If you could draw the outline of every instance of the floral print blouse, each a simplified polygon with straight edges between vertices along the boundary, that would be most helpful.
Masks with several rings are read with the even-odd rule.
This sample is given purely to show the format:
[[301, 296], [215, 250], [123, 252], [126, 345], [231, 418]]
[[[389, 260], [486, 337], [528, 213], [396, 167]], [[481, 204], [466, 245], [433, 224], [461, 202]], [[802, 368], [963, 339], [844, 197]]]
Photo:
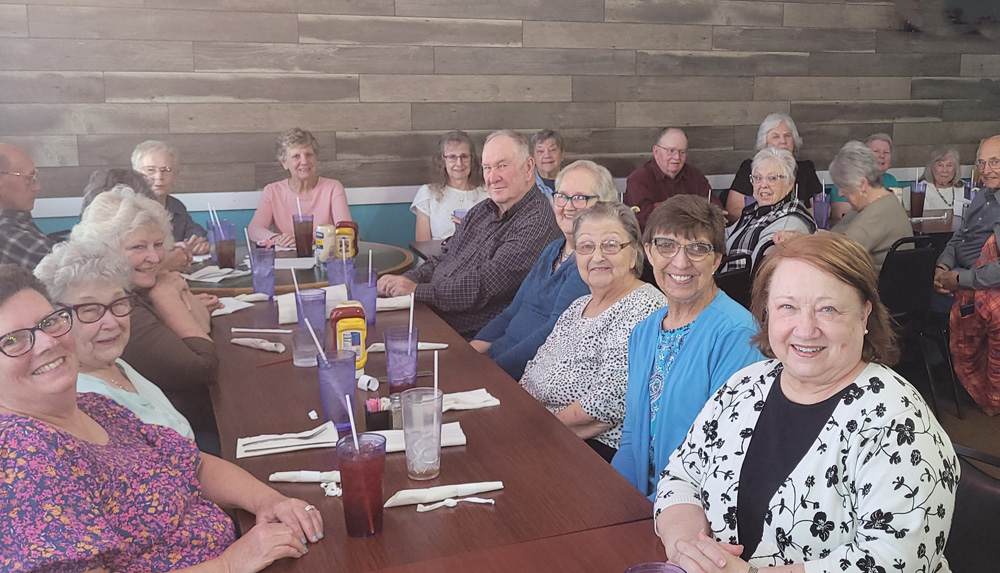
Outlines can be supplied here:
[[78, 406], [109, 433], [109, 442], [102, 446], [88, 442], [33, 418], [17, 415], [0, 414], [0, 515], [4, 515], [4, 526], [0, 531], [0, 570], [82, 571], [101, 567], [116, 572], [168, 571], [195, 565], [219, 556], [235, 539], [233, 523], [219, 507], [201, 497], [196, 471], [201, 457], [194, 442], [165, 427], [146, 425], [125, 408], [100, 394], [77, 394]]
[[[858, 571], [868, 573], [902, 571], [949, 572], [943, 553], [953, 514], [959, 467], [950, 440], [915, 389], [887, 366], [869, 364], [851, 385], [803, 459], [780, 486], [768, 506], [761, 542], [750, 563], [758, 568], [803, 562], [806, 573]], [[734, 374], [700, 413], [684, 441], [672, 455], [658, 485], [654, 516], [675, 503], [702, 506], [717, 540], [737, 544], [737, 497], [744, 456], [771, 385], [779, 378], [783, 366], [776, 359], [756, 363]]]

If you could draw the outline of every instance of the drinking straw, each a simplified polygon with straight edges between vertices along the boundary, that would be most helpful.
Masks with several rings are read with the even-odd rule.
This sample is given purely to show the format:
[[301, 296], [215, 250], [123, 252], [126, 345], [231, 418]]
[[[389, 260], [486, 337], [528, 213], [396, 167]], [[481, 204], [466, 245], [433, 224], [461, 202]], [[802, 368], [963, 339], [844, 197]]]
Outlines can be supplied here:
[[409, 356], [411, 353], [412, 338], [413, 326], [414, 304], [414, 295], [412, 292], [410, 295], [409, 324], [408, 329], [408, 343], [407, 347]]
[[295, 269], [290, 269], [293, 281], [294, 289], [297, 294], [299, 293], [299, 286], [297, 280], [296, 274], [295, 273]]
[[320, 343], [316, 334], [308, 318], [304, 318], [304, 321], [315, 344], [317, 348], [319, 355], [325, 365], [327, 362], [325, 355], [325, 351]]
[[302, 216], [301, 205], [300, 200], [297, 196], [296, 198], [297, 208], [299, 217], [301, 218]]
[[369, 286], [372, 286], [372, 259], [373, 253], [371, 249], [369, 251], [368, 263], [369, 261], [368, 274], [369, 274], [368, 278], [368, 282]]
[[244, 232], [248, 248], [248, 256], [249, 254], [248, 263], [251, 270], [253, 270], [252, 255], [253, 250], [248, 234], [247, 228], [245, 226]]
[[360, 449], [356, 427], [353, 412], [353, 406], [351, 402], [350, 394], [345, 394], [344, 396], [347, 408], [353, 439], [354, 444], [356, 451], [359, 451]]
[[206, 203], [210, 214], [210, 219], [214, 219], [214, 221], [217, 227], [222, 232], [221, 226], [221, 222], [216, 211], [212, 208], [210, 203]]
[[439, 355], [439, 351], [435, 349], [434, 354], [434, 389], [436, 393], [438, 389], [438, 375]]

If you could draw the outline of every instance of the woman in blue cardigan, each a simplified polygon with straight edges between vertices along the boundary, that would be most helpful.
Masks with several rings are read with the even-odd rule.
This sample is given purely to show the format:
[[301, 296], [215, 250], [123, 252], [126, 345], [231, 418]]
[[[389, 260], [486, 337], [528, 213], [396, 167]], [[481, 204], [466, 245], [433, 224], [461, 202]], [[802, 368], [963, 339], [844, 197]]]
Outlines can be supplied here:
[[725, 251], [724, 219], [721, 210], [700, 197], [680, 194], [660, 204], [649, 217], [643, 239], [645, 251], [652, 266], [657, 284], [667, 297], [669, 306], [654, 313], [635, 327], [629, 339], [626, 409], [621, 445], [611, 464], [630, 482], [652, 499], [661, 472], [709, 398], [737, 371], [765, 358], [750, 341], [758, 329], [751, 314], [716, 287], [713, 276]]
[[553, 208], [557, 223], [564, 234], [564, 238], [556, 240], [546, 247], [522, 284], [510, 305], [482, 329], [470, 343], [478, 352], [487, 354], [515, 380], [520, 380], [527, 362], [533, 358], [552, 330], [558, 318], [575, 299], [591, 293], [589, 287], [581, 280], [573, 254], [574, 246], [572, 239], [573, 222], [579, 213], [601, 201], [618, 201], [618, 191], [608, 170], [592, 161], [579, 160], [563, 169], [555, 180], [556, 191], [553, 195]]

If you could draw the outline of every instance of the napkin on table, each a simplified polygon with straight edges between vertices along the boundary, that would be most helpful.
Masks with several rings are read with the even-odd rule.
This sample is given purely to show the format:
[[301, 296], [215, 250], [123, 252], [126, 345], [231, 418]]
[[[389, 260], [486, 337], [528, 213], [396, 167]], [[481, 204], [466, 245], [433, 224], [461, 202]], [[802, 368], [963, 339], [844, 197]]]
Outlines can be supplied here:
[[299, 471], [288, 471], [272, 473], [269, 477], [269, 482], [313, 483], [341, 482], [340, 472], [335, 470], [325, 472], [305, 470]]
[[[441, 446], [446, 447], [464, 445], [467, 443], [467, 438], [462, 430], [459, 421], [450, 423], [442, 424], [441, 435]], [[386, 452], [389, 453], [405, 451], [405, 443], [403, 430], [386, 430], [373, 432], [386, 437]]]
[[448, 485], [419, 489], [401, 490], [388, 499], [384, 504], [385, 508], [416, 504], [427, 504], [450, 498], [454, 498], [503, 489], [503, 481], [495, 481], [491, 482], [483, 482]]
[[245, 302], [234, 297], [222, 297], [218, 300], [223, 304], [223, 308], [219, 308], [212, 312], [213, 317], [231, 314], [237, 311], [254, 306], [249, 302]]
[[500, 401], [489, 393], [486, 389], [479, 389], [470, 391], [444, 394], [443, 399], [443, 411], [456, 410], [468, 410], [496, 406], [500, 405]]
[[274, 342], [259, 338], [232, 338], [230, 343], [238, 345], [262, 350], [270, 352], [283, 353], [286, 349], [285, 345], [279, 342]]
[[[297, 322], [297, 306], [295, 300], [295, 293], [291, 292], [273, 297], [278, 307], [278, 324], [287, 324]], [[326, 291], [326, 315], [329, 316], [330, 312], [340, 303], [348, 300], [347, 296], [346, 285], [339, 285], [324, 287], [322, 290]]]
[[234, 297], [236, 300], [249, 303], [265, 301], [269, 299], [268, 295], [261, 293], [248, 293], [246, 294], [241, 294]]
[[[418, 350], [439, 350], [448, 348], [448, 343], [418, 342]], [[377, 342], [370, 345], [367, 350], [368, 353], [381, 353], [385, 352], [385, 345], [381, 342]]]
[[316, 448], [335, 447], [338, 439], [338, 434], [333, 422], [328, 421], [321, 426], [322, 430], [317, 434], [307, 439], [302, 438], [308, 436], [317, 430], [316, 428], [297, 433], [279, 434], [267, 434], [237, 439], [237, 459]]
[[401, 295], [401, 296], [382, 298], [376, 298], [376, 311], [382, 311], [409, 310], [411, 297], [408, 295]]
[[213, 265], [209, 265], [193, 273], [187, 274], [182, 273], [182, 277], [188, 280], [213, 283], [218, 283], [226, 279], [245, 276], [250, 274], [250, 270], [221, 269], [217, 266]]

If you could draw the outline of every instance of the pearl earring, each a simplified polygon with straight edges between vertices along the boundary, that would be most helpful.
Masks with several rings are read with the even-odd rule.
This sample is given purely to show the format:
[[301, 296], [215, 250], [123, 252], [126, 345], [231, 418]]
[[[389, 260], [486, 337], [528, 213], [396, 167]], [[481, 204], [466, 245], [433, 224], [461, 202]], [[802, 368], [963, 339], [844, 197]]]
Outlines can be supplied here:
[[870, 331], [866, 328], [864, 331], [864, 333], [866, 336], [869, 332]]

